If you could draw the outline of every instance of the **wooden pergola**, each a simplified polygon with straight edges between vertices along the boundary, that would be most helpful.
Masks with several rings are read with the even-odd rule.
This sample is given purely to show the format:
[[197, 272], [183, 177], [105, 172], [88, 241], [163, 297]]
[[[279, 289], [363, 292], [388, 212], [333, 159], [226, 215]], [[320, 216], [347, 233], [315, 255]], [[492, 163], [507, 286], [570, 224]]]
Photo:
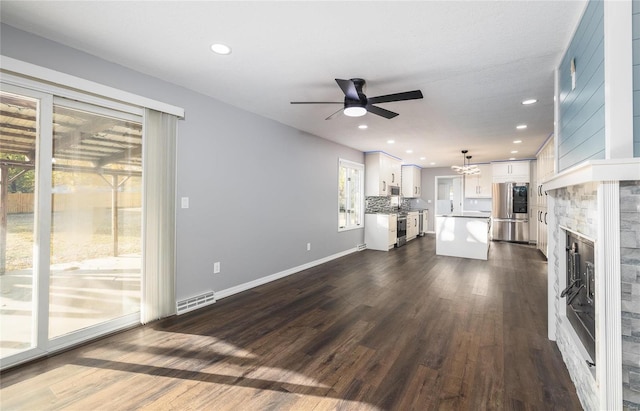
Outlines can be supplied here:
[[[52, 171], [98, 174], [111, 189], [111, 219], [114, 256], [118, 255], [118, 190], [129, 178], [142, 175], [142, 124], [61, 106], [54, 106], [53, 121], [53, 150]], [[6, 262], [8, 197], [10, 184], [27, 171], [36, 169], [36, 164], [38, 133], [38, 101], [2, 92], [0, 96], [0, 274], [5, 272]], [[19, 170], [9, 179], [9, 169]]]

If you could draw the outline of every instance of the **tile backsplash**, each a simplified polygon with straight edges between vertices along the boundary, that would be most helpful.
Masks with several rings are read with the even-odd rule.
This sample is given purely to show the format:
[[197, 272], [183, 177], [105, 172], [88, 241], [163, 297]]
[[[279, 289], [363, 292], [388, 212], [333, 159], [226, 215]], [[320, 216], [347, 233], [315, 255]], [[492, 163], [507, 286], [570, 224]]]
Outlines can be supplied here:
[[372, 197], [365, 197], [365, 213], [389, 213], [403, 211], [410, 211], [410, 199], [399, 197]]

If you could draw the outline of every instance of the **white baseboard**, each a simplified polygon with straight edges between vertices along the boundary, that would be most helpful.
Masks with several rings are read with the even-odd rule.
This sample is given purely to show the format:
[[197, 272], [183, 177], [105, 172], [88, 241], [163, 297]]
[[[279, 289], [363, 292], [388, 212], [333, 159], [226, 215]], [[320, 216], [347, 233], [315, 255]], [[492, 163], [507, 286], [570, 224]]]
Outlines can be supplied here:
[[215, 292], [215, 296], [216, 300], [224, 298], [256, 287], [285, 277], [313, 267], [324, 263], [347, 255], [358, 251], [357, 247], [350, 249], [295, 267], [273, 274], [245, 283], [219, 291]]

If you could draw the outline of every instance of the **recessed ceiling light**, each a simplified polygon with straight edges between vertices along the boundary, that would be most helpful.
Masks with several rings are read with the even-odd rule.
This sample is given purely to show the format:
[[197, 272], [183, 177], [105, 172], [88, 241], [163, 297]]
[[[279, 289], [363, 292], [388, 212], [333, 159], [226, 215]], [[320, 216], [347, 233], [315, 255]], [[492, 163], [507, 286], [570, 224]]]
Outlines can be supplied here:
[[413, 150], [409, 149], [405, 151], [407, 152], [406, 153], [410, 154], [413, 153]]
[[529, 105], [533, 104], [537, 102], [537, 99], [525, 99], [527, 100], [523, 100], [522, 103], [524, 105]]
[[214, 53], [222, 55], [227, 55], [231, 53], [231, 48], [228, 46], [223, 44], [217, 43], [211, 45], [211, 49]]
[[368, 127], [367, 125], [363, 124], [361, 125], [359, 125], [358, 128], [361, 129], [367, 129]]
[[395, 140], [387, 140], [387, 143], [390, 144], [394, 144], [395, 142]]
[[527, 127], [527, 125], [525, 124], [520, 124], [522, 125], [518, 125], [515, 127], [519, 130], [526, 129]]
[[436, 165], [436, 163], [435, 162], [431, 162], [430, 165]]
[[517, 150], [513, 150], [512, 152], [511, 150], [511, 154], [515, 154], [519, 152]]
[[511, 158], [508, 159], [510, 160], [516, 160], [516, 158], [515, 157], [511, 157]]
[[514, 144], [518, 144], [522, 143], [522, 140], [514, 140], [513, 142]]
[[420, 157], [420, 160], [424, 160], [427, 158], [425, 157]]

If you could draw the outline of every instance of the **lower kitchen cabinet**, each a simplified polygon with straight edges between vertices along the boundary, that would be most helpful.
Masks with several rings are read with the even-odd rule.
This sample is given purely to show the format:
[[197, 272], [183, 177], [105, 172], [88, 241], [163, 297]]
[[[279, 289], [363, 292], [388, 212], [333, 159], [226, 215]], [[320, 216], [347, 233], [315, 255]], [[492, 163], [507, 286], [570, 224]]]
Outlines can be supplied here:
[[418, 236], [419, 232], [419, 214], [416, 210], [416, 212], [409, 212], [407, 215], [407, 241], [414, 239]]
[[547, 221], [548, 215], [547, 206], [537, 208], [537, 237], [538, 241], [536, 247], [546, 256], [548, 256], [548, 225]]
[[365, 214], [365, 242], [368, 249], [387, 251], [393, 247], [397, 241], [397, 214]]

